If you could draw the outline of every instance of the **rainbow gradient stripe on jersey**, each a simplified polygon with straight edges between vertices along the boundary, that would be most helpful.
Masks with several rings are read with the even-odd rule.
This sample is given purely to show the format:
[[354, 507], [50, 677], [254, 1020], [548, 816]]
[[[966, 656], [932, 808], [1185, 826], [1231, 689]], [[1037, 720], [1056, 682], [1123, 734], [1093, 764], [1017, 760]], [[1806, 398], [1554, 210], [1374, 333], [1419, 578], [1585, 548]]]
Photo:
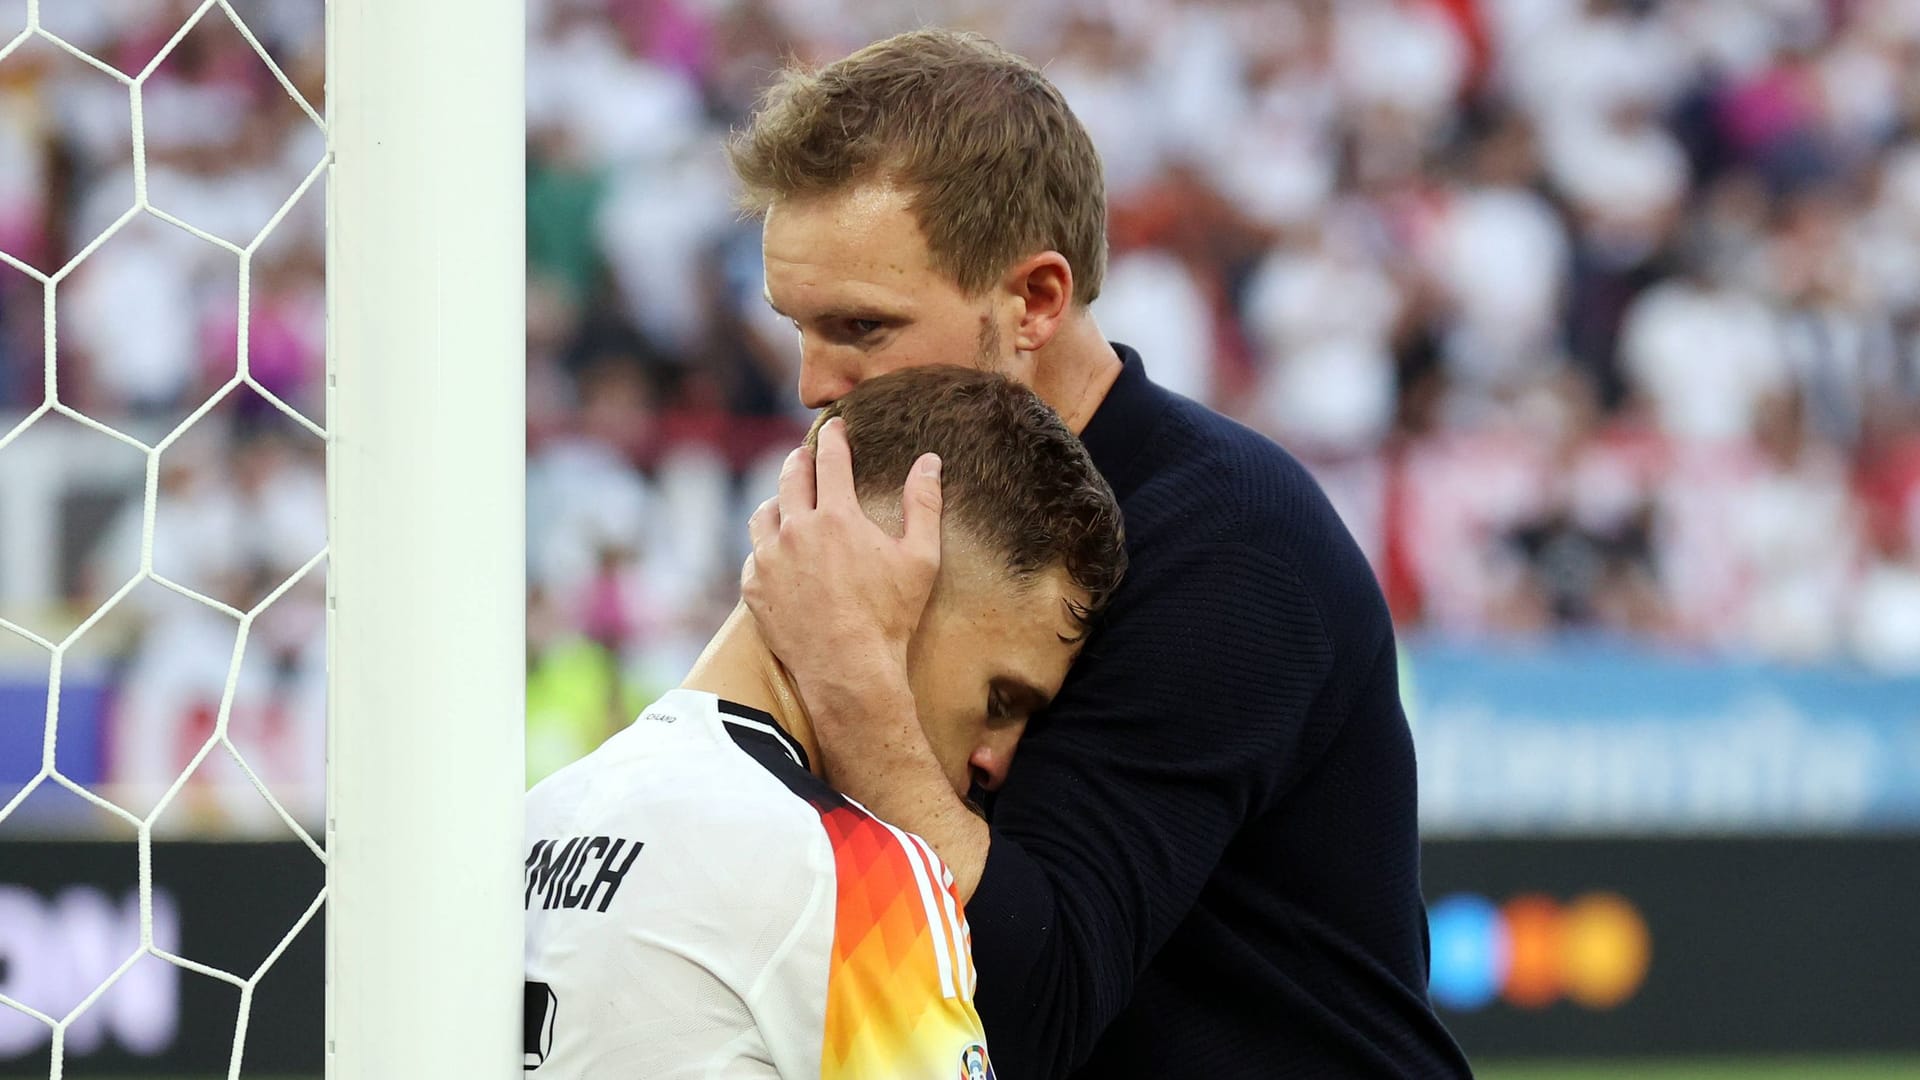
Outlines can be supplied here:
[[529, 792], [526, 804], [524, 1066], [529, 1080], [585, 1080], [602, 1075], [667, 1080], [995, 1080], [973, 997], [975, 982], [968, 930], [950, 872], [923, 840], [879, 820], [809, 771], [804, 750], [767, 712], [683, 688], [668, 693], [589, 755], [557, 771]]
[[969, 937], [950, 873], [922, 841], [849, 805], [817, 806], [832, 845], [838, 887], [821, 1063], [821, 1080], [844, 1080], [923, 1075], [928, 1061], [952, 1060], [958, 1046], [959, 1076], [965, 1080], [969, 1052], [979, 1060], [983, 1077], [992, 1075], [977, 1034], [982, 1028], [971, 999], [974, 982]]

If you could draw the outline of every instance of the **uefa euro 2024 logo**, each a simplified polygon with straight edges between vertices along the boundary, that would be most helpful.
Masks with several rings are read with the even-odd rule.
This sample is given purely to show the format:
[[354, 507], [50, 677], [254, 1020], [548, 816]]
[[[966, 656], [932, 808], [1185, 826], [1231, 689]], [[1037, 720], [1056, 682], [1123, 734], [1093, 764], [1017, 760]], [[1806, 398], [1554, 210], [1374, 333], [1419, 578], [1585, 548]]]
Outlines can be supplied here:
[[996, 1080], [985, 1046], [975, 1043], [968, 1046], [962, 1053], [960, 1080]]

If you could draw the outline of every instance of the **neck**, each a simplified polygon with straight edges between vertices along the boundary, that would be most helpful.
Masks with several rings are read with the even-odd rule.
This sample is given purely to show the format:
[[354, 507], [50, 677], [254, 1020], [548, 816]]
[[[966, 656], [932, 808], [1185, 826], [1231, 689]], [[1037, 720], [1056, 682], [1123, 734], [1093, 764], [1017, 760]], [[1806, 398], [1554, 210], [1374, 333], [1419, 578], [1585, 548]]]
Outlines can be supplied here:
[[1117, 354], [1101, 333], [1090, 312], [1083, 310], [1068, 318], [1050, 341], [1035, 353], [1033, 390], [1059, 414], [1074, 433], [1082, 432], [1121, 373], [1123, 365]]
[[821, 758], [809, 716], [788, 671], [767, 646], [747, 608], [740, 603], [712, 639], [681, 684], [683, 688], [710, 693], [725, 700], [767, 712], [805, 750], [810, 770], [819, 775]]

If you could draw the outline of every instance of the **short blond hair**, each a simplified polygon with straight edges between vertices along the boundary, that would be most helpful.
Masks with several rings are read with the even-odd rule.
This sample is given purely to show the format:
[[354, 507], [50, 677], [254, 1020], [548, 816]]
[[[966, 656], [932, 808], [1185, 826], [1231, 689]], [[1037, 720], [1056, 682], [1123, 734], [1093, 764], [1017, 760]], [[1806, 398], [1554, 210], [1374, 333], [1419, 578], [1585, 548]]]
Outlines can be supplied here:
[[971, 295], [985, 291], [1012, 263], [1043, 250], [1057, 250], [1070, 264], [1076, 302], [1089, 305], [1099, 294], [1106, 263], [1106, 208], [1102, 166], [1090, 138], [1059, 92], [1033, 64], [977, 34], [926, 28], [881, 40], [815, 72], [790, 66], [767, 92], [747, 127], [735, 133], [727, 147], [732, 167], [742, 183], [744, 207], [757, 215], [781, 199], [831, 193], [871, 180], [890, 181], [906, 189], [935, 266]]

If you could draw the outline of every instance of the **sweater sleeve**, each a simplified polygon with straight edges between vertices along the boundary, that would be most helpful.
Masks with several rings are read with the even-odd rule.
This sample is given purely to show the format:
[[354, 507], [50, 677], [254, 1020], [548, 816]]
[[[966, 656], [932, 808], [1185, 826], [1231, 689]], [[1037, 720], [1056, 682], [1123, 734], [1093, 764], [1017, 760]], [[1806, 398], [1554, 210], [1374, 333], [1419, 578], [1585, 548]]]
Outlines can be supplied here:
[[1191, 908], [1241, 824], [1274, 799], [1302, 756], [1331, 735], [1306, 730], [1334, 659], [1327, 632], [1307, 590], [1285, 562], [1243, 544], [1205, 544], [1156, 559], [1151, 579], [1128, 580], [1053, 708], [1035, 722], [993, 807], [993, 832], [984, 874], [968, 907], [979, 979], [977, 1002], [1006, 1080], [1062, 1076], [1087, 1058], [1100, 1034], [1131, 997], [1134, 980]]

